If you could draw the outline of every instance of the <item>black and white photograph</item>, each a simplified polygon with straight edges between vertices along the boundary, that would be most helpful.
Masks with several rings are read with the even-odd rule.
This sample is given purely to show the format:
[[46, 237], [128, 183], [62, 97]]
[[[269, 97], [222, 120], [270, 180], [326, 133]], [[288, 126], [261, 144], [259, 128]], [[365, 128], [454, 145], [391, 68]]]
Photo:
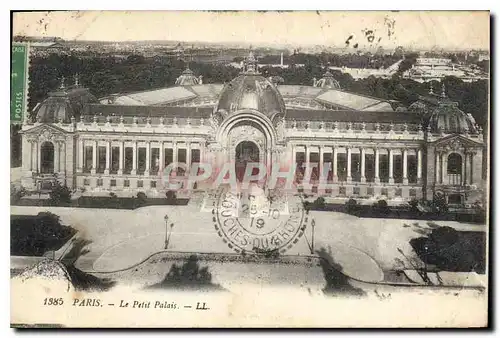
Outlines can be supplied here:
[[11, 327], [18, 328], [255, 328], [480, 328], [488, 326], [490, 169], [490, 13], [486, 11], [19, 11], [12, 13], [10, 107], [10, 269]]

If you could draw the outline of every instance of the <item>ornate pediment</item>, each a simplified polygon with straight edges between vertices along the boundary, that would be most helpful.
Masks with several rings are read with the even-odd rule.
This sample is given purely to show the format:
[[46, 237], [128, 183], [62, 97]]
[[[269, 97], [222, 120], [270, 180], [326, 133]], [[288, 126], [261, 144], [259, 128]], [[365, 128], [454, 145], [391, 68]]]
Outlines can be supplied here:
[[66, 132], [62, 129], [52, 125], [46, 124], [42, 124], [44, 125], [37, 126], [31, 129], [24, 131], [25, 137], [30, 141], [64, 141], [66, 137]]
[[483, 144], [467, 138], [460, 135], [451, 135], [438, 140], [434, 142], [436, 149], [451, 150], [455, 151], [473, 148], [482, 148]]

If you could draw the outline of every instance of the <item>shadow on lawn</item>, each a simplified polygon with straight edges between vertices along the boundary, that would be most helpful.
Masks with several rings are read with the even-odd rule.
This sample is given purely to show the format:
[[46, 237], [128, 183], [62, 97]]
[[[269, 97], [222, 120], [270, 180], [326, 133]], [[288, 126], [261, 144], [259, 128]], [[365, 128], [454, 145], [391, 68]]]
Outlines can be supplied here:
[[224, 288], [217, 284], [212, 283], [212, 276], [207, 267], [201, 267], [197, 255], [192, 255], [180, 266], [173, 264], [166, 276], [161, 282], [148, 287], [146, 289], [174, 289], [198, 291], [226, 291]]
[[411, 239], [410, 244], [417, 255], [424, 264], [433, 266], [440, 271], [463, 272], [475, 272], [481, 274], [485, 274], [486, 260], [486, 233], [478, 231], [459, 231], [447, 226], [441, 226], [432, 222], [427, 222], [428, 228], [424, 228], [414, 223], [415, 231], [423, 236]]
[[92, 241], [82, 238], [75, 239], [71, 248], [61, 259], [61, 261], [66, 268], [72, 284], [77, 291], [107, 291], [116, 285], [116, 282], [108, 278], [100, 278], [77, 269], [74, 265], [77, 259], [91, 251], [86, 248]]
[[361, 297], [367, 295], [362, 289], [352, 286], [349, 282], [350, 278], [342, 273], [343, 267], [334, 260], [331, 248], [329, 248], [327, 252], [326, 248], [322, 248], [316, 251], [317, 255], [321, 258], [320, 263], [323, 270], [326, 285], [323, 289], [324, 294], [330, 296], [348, 296]]

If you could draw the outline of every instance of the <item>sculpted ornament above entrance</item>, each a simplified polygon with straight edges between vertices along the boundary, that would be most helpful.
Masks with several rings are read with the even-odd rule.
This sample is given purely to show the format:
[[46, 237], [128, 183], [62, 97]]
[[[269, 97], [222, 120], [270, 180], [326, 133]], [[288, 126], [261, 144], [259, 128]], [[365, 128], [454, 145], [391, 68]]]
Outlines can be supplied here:
[[229, 135], [229, 144], [231, 148], [237, 147], [235, 146], [242, 141], [251, 141], [257, 144], [260, 150], [266, 149], [266, 139], [264, 133], [257, 128], [251, 125], [242, 125], [234, 127], [230, 132]]

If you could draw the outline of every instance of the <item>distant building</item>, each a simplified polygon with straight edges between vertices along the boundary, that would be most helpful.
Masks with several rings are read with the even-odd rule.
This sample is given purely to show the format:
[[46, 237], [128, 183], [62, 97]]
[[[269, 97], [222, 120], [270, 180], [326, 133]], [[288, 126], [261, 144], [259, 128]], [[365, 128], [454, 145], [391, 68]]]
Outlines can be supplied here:
[[488, 76], [476, 68], [469, 66], [452, 63], [452, 60], [447, 58], [417, 58], [415, 63], [412, 68], [404, 73], [403, 77], [411, 79], [418, 82], [436, 81], [440, 81], [447, 76], [454, 76], [466, 82], [470, 82], [488, 78]]
[[41, 42], [30, 42], [30, 47], [35, 49], [47, 51], [58, 51], [62, 50], [66, 48], [62, 43], [56, 42], [45, 41]]

